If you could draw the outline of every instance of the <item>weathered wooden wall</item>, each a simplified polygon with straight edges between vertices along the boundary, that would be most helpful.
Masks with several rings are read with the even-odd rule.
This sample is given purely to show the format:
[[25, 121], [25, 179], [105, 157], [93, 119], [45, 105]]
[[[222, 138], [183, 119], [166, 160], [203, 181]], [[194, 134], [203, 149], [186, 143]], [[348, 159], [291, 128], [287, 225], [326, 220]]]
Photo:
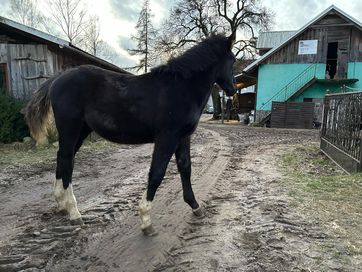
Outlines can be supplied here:
[[351, 46], [349, 58], [350, 62], [361, 62], [362, 60], [362, 32], [355, 28], [352, 28], [351, 33]]
[[35, 90], [46, 80], [53, 75], [72, 67], [75, 67], [82, 64], [96, 64], [89, 60], [71, 52], [61, 51], [54, 46], [43, 44], [18, 44], [0, 43], [0, 63], [7, 65], [7, 74], [9, 90], [9, 94], [17, 98], [28, 99]]
[[[335, 14], [329, 14], [324, 17], [312, 25], [302, 33], [265, 60], [264, 63], [269, 64], [294, 63], [325, 63], [327, 57], [328, 43], [334, 42], [338, 42], [338, 47], [339, 61], [348, 61], [352, 62], [357, 61], [362, 61], [362, 31], [349, 21], [346, 20]], [[298, 55], [299, 40], [318, 40], [318, 50], [316, 55]]]
[[[325, 62], [326, 55], [327, 53], [324, 47], [326, 36], [326, 29], [320, 28], [312, 28], [307, 30], [300, 35], [289, 42], [289, 43], [273, 54], [267, 59], [265, 63], [270, 64], [293, 63], [321, 63]], [[315, 39], [319, 40], [318, 45], [318, 54], [314, 55], [298, 55], [299, 40], [315, 40]]]
[[55, 71], [54, 67], [50, 66], [48, 62], [48, 51], [46, 45], [26, 44], [0, 44], [0, 63], [4, 63], [7, 65], [8, 75], [7, 73], [10, 89], [10, 95], [20, 98], [28, 98], [37, 87], [46, 80], [48, 76], [52, 75]]
[[273, 102], [272, 106], [271, 117], [271, 127], [276, 128], [290, 128], [309, 129], [313, 128], [314, 109], [315, 105], [311, 102]]

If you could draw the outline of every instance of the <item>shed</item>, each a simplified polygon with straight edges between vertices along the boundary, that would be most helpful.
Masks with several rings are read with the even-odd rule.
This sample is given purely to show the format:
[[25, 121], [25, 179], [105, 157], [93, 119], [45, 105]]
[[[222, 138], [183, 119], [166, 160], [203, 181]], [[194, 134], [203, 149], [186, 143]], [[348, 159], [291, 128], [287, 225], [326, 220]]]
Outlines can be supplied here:
[[0, 88], [7, 94], [18, 98], [25, 99], [29, 98], [33, 92], [37, 89], [40, 84], [53, 75], [72, 67], [75, 67], [84, 64], [89, 64], [96, 65], [100, 67], [122, 73], [127, 72], [120, 68], [106, 61], [96, 57], [76, 47], [69, 42], [13, 21], [0, 16]]
[[[270, 116], [273, 102], [320, 102], [324, 97], [327, 91], [336, 92], [344, 85], [354, 88], [362, 88], [362, 24], [358, 21], [337, 7], [332, 5], [305, 25], [299, 30], [285, 33], [271, 32], [260, 35], [259, 43], [261, 56], [242, 71], [243, 72], [235, 77], [238, 83], [250, 83], [250, 78], [253, 78], [256, 85], [256, 121], [261, 121]], [[269, 45], [265, 38], [276, 41], [275, 44]], [[276, 45], [283, 37], [287, 39]], [[267, 47], [274, 46], [270, 51]]]

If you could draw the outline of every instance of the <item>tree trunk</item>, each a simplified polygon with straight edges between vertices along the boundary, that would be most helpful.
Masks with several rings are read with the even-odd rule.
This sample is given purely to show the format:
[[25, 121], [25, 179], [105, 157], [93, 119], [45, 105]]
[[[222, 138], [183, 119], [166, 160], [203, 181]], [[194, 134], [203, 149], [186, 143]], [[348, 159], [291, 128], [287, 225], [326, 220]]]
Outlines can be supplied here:
[[212, 89], [212, 98], [214, 111], [213, 114], [213, 119], [219, 119], [219, 115], [221, 114], [221, 102], [219, 94], [220, 88], [216, 85], [214, 85]]

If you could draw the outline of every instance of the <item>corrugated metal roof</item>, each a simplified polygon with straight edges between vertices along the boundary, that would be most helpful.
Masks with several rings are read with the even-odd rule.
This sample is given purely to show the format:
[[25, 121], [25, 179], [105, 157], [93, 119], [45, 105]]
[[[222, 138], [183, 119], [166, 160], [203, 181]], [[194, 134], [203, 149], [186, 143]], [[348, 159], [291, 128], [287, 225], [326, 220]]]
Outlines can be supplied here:
[[267, 32], [260, 32], [259, 35], [257, 42], [256, 48], [259, 49], [271, 49], [277, 46], [278, 46], [287, 40], [293, 35], [297, 32], [295, 31], [269, 31]]
[[293, 39], [303, 32], [311, 25], [316, 22], [331, 11], [333, 10], [345, 17], [354, 23], [358, 27], [362, 30], [362, 23], [357, 20], [343, 11], [337, 7], [333, 5], [331, 5], [331, 6], [317, 16], [305, 25], [287, 40], [278, 46], [272, 49], [265, 54], [249, 65], [243, 70], [242, 74], [237, 75], [234, 77], [238, 77], [244, 73], [246, 73], [255, 67], [260, 63], [267, 58], [286, 44]]
[[65, 48], [76, 53], [81, 55], [86, 58], [91, 59], [96, 62], [103, 65], [108, 67], [113, 70], [117, 70], [121, 72], [130, 73], [115, 65], [97, 57], [88, 53], [73, 45], [70, 42], [35, 29], [11, 20], [4, 17], [0, 16], [0, 24], [3, 24], [22, 32], [24, 32], [44, 41], [50, 43], [57, 45], [61, 49]]

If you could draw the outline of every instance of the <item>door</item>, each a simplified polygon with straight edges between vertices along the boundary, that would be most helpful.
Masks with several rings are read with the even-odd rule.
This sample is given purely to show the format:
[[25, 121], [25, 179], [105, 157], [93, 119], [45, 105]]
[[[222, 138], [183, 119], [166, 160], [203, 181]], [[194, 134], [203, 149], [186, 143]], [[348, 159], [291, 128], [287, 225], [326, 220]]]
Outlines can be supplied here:
[[328, 43], [327, 57], [326, 76], [327, 79], [332, 79], [336, 78], [337, 70], [338, 49], [338, 42], [332, 42]]
[[337, 67], [337, 78], [339, 79], [343, 79], [347, 78], [347, 73], [348, 55], [348, 50], [344, 48], [338, 48]]

